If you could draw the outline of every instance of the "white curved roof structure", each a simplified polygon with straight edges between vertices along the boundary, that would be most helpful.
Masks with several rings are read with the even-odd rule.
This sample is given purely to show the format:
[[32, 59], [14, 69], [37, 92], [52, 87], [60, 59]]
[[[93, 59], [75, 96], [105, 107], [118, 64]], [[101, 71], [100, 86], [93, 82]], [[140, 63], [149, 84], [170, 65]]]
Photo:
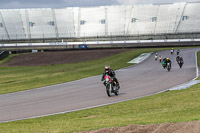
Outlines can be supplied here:
[[200, 3], [195, 2], [193, 3], [182, 3], [160, 4], [135, 5], [123, 6], [107, 6], [84, 8], [80, 8], [76, 7], [72, 8], [54, 9], [49, 8], [27, 9], [4, 9], [0, 10], [0, 40], [42, 39], [55, 38], [80, 38], [89, 37], [124, 36], [151, 35], [164, 34], [194, 33], [200, 32], [200, 13], [199, 15], [200, 7]]

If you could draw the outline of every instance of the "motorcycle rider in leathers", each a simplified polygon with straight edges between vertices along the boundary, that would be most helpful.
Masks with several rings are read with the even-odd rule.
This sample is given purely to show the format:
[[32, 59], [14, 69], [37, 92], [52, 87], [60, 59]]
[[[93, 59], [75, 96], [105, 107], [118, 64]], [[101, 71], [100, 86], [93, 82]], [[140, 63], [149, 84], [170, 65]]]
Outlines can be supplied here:
[[181, 63], [183, 64], [184, 63], [183, 58], [184, 57], [178, 56], [177, 55], [176, 60], [178, 64]]
[[[115, 73], [111, 68], [110, 70], [110, 66], [105, 66], [105, 69], [103, 74], [102, 77], [101, 81], [102, 81], [106, 80], [104, 78], [107, 73], [110, 77], [112, 77], [114, 82], [116, 82], [116, 83], [119, 87], [120, 89], [119, 83], [115, 75]], [[105, 81], [104, 84], [105, 86]]]
[[179, 62], [183, 63], [183, 58], [181, 56], [177, 56], [176, 59], [177, 62]]
[[171, 60], [168, 58], [166, 58], [165, 63], [167, 66], [167, 63], [170, 63], [170, 68], [171, 66]]

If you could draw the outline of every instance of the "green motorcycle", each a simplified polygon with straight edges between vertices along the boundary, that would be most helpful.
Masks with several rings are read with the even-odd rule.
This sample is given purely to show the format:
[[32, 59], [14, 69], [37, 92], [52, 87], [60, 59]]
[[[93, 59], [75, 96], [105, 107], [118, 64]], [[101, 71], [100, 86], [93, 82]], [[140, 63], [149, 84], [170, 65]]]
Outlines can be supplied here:
[[164, 69], [166, 68], [166, 64], [163, 60], [162, 65]]

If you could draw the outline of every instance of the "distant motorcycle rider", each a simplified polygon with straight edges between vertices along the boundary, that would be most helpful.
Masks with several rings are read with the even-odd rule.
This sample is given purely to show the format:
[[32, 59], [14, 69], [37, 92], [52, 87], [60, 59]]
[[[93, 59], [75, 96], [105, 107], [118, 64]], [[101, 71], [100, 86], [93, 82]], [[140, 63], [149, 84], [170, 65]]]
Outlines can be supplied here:
[[166, 58], [164, 57], [162, 61], [162, 65], [165, 70], [166, 64]]
[[174, 48], [171, 49], [171, 54], [175, 53], [174, 52]]
[[161, 62], [162, 61], [162, 57], [159, 53], [159, 61]]
[[155, 56], [155, 60], [159, 59], [158, 58], [158, 54], [156, 52]]
[[[103, 73], [101, 81], [102, 81], [106, 80], [104, 78], [107, 73], [110, 77], [112, 77], [114, 82], [116, 82], [116, 83], [119, 87], [120, 89], [119, 83], [116, 77], [115, 73], [111, 68], [110, 70], [110, 66], [106, 65], [105, 68], [104, 73]], [[104, 83], [104, 85], [105, 85], [105, 84]]]
[[177, 52], [177, 55], [179, 55], [180, 51], [178, 48], [176, 52]]
[[170, 62], [170, 68], [171, 66], [171, 60], [168, 58], [164, 58], [162, 62], [163, 69], [164, 68], [166, 68], [168, 62], [169, 64]]
[[177, 55], [176, 60], [180, 67], [181, 68], [184, 63], [183, 58], [184, 57], [178, 56]]
[[183, 57], [181, 56], [177, 56], [176, 59], [177, 62], [179, 63], [179, 62], [183, 63]]
[[171, 66], [171, 60], [168, 58], [166, 58], [165, 63], [167, 66], [167, 63], [170, 63], [170, 68]]

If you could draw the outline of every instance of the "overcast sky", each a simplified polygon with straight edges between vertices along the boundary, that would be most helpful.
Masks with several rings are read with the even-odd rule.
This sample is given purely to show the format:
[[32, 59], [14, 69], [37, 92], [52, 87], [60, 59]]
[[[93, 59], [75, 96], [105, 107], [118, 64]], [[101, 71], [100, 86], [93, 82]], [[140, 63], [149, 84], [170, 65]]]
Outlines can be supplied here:
[[193, 2], [200, 1], [200, 0], [0, 0], [0, 9], [10, 9], [29, 8], [56, 8], [75, 7], [87, 7], [96, 6], [115, 5], [125, 5], [140, 4], [165, 3], [185, 2]]

